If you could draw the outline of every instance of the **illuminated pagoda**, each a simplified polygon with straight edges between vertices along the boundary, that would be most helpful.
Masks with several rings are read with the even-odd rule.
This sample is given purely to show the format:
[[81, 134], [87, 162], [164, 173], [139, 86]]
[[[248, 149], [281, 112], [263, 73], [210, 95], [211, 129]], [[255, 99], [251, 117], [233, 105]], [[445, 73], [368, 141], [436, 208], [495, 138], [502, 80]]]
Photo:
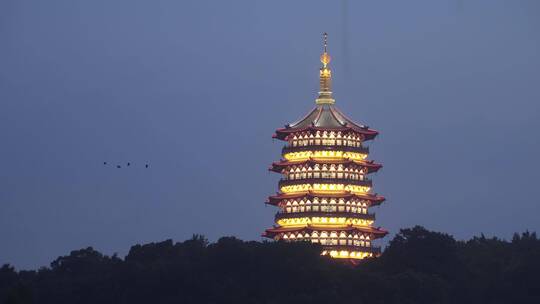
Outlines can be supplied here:
[[385, 200], [382, 196], [371, 193], [372, 181], [366, 176], [378, 170], [383, 166], [367, 159], [369, 149], [363, 143], [375, 138], [378, 132], [366, 126], [352, 121], [336, 108], [331, 89], [331, 71], [328, 65], [331, 59], [327, 51], [327, 34], [324, 33], [324, 52], [321, 57], [322, 66], [320, 70], [320, 89], [315, 108], [299, 121], [288, 125], [276, 131], [273, 137], [287, 142], [282, 151], [283, 159], [272, 164], [269, 170], [282, 174], [283, 178], [279, 182], [279, 193], [269, 197], [266, 203], [278, 207], [274, 227], [266, 230], [263, 236], [277, 240], [292, 241], [308, 241], [321, 244], [323, 248], [322, 254], [337, 258], [358, 259], [380, 255], [380, 248], [372, 246], [372, 241], [386, 235], [387, 231], [373, 226], [375, 218], [374, 214], [367, 212], [369, 208], [380, 204]]

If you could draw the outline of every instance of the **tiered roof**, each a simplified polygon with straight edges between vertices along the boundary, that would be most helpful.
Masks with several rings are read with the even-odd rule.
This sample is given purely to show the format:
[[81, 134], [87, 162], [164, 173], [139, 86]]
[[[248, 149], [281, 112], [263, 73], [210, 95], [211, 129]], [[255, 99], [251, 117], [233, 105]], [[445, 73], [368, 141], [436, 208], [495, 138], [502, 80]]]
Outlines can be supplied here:
[[343, 227], [317, 226], [307, 224], [309, 225], [302, 227], [277, 227], [271, 228], [266, 230], [263, 236], [272, 237], [279, 233], [290, 232], [303, 232], [301, 233], [316, 231], [344, 231], [359, 232], [366, 233], [372, 235], [374, 239], [383, 237], [388, 234], [388, 231], [378, 227], [362, 227], [350, 225]]
[[293, 193], [288, 194], [284, 193], [279, 193], [273, 196], [269, 196], [266, 203], [272, 205], [277, 205], [281, 201], [285, 199], [296, 199], [307, 198], [312, 199], [316, 197], [321, 198], [327, 197], [328, 198], [356, 198], [362, 200], [367, 200], [371, 202], [371, 206], [378, 205], [385, 201], [385, 197], [380, 195], [374, 194], [357, 194], [349, 192], [345, 193], [330, 194], [324, 193], [315, 193], [312, 191], [305, 192]]
[[372, 161], [364, 160], [360, 161], [351, 159], [343, 159], [331, 160], [333, 159], [326, 160], [316, 159], [310, 158], [306, 160], [297, 161], [281, 160], [282, 161], [272, 163], [272, 166], [268, 169], [275, 172], [280, 173], [282, 169], [292, 165], [311, 164], [356, 164], [360, 166], [366, 167], [368, 169], [368, 173], [372, 173], [377, 171], [382, 168], [382, 164], [375, 163]]
[[277, 130], [273, 137], [283, 140], [290, 134], [305, 131], [347, 131], [353, 131], [361, 134], [364, 136], [364, 140], [369, 140], [373, 139], [378, 135], [377, 131], [369, 128], [368, 126], [357, 123], [353, 121], [346, 116], [333, 104], [319, 104], [303, 118], [295, 123], [289, 124], [282, 128]]

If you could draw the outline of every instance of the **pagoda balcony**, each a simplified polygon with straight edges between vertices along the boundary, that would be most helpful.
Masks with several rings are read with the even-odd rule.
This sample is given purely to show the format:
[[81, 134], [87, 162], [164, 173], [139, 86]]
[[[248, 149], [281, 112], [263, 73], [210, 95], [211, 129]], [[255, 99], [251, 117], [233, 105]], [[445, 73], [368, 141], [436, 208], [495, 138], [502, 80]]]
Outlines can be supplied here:
[[286, 213], [288, 212], [279, 211], [275, 216], [276, 221], [281, 219], [288, 218], [316, 217], [341, 217], [362, 219], [369, 220], [375, 220], [375, 215], [372, 213], [368, 213], [366, 214], [362, 213], [344, 212], [346, 211], [341, 212], [337, 211], [333, 212], [315, 211], [299, 212], [292, 212]]
[[278, 184], [279, 187], [291, 185], [304, 184], [341, 184], [356, 185], [361, 186], [372, 187], [372, 182], [369, 178], [364, 178], [363, 180], [332, 178], [306, 178], [304, 179], [281, 179]]
[[328, 251], [332, 250], [343, 251], [341, 250], [350, 251], [358, 251], [369, 252], [377, 255], [381, 253], [381, 247], [375, 246], [365, 246], [345, 245], [322, 245], [323, 249]]
[[337, 150], [350, 152], [354, 152], [364, 154], [369, 154], [369, 147], [362, 146], [358, 147], [345, 145], [313, 145], [291, 146], [287, 145], [282, 148], [282, 153], [283, 155], [288, 153], [297, 152], [317, 150], [318, 151], [326, 151], [324, 150], [332, 151]]

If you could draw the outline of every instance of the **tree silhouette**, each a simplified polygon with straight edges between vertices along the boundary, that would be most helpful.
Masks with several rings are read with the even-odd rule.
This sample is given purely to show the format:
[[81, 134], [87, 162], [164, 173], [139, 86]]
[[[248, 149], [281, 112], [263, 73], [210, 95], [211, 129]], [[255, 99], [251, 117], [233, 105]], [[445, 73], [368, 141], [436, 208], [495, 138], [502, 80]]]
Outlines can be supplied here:
[[72, 252], [53, 261], [49, 267], [33, 271], [16, 271], [10, 264], [0, 267], [0, 303], [179, 303], [371, 303], [540, 303], [539, 281], [540, 265], [540, 242], [535, 233], [516, 234], [511, 241], [481, 236], [465, 241], [457, 241], [448, 234], [429, 231], [422, 227], [417, 226], [399, 231], [379, 258], [365, 260], [357, 265], [319, 255], [321, 248], [311, 243], [246, 242], [233, 237], [223, 237], [213, 244], [199, 234], [183, 242], [166, 241], [133, 246], [124, 259], [104, 255], [90, 247]]

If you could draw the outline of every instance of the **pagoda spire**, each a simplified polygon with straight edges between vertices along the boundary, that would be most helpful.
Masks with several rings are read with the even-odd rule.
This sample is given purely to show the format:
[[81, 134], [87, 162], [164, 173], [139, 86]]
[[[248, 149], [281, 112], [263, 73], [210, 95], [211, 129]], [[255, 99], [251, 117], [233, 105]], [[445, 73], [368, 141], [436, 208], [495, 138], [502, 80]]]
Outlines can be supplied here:
[[316, 104], [320, 105], [321, 104], [333, 104], [336, 102], [332, 97], [332, 88], [331, 71], [328, 66], [331, 60], [331, 56], [327, 53], [327, 41], [328, 33], [323, 33], [324, 41], [324, 51], [320, 58], [322, 65], [320, 69], [320, 84], [319, 95], [316, 100]]

